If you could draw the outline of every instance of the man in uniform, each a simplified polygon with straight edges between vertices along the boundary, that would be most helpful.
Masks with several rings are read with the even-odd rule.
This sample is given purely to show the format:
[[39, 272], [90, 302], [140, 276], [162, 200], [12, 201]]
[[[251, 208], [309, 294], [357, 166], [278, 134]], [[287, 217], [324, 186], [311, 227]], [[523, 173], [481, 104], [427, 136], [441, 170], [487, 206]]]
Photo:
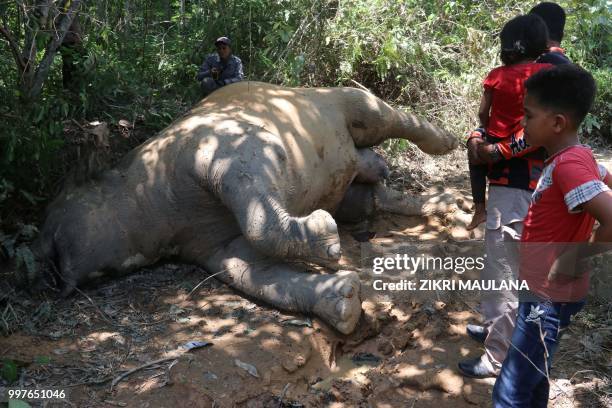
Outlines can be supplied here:
[[231, 41], [226, 37], [219, 37], [215, 42], [216, 52], [207, 56], [200, 68], [196, 77], [200, 84], [205, 96], [217, 89], [223, 86], [240, 81], [244, 78], [242, 64], [240, 59], [232, 54], [231, 45]]

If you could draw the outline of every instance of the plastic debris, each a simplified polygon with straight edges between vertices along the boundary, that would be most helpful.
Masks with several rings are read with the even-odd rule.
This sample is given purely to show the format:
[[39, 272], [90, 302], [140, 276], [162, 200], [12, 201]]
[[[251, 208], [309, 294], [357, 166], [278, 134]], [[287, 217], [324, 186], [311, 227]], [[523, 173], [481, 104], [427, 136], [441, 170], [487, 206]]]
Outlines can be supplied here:
[[181, 348], [186, 351], [189, 351], [194, 349], [201, 348], [209, 346], [212, 346], [213, 344], [212, 342], [204, 341], [191, 341], [182, 345]]
[[287, 325], [304, 327], [308, 327], [312, 328], [312, 323], [311, 319], [306, 319], [302, 320], [298, 319], [289, 319], [287, 320], [282, 321], [282, 325]]
[[240, 368], [244, 369], [249, 374], [254, 377], [259, 378], [259, 375], [255, 366], [252, 365], [241, 361], [239, 359], [235, 359], [234, 361], [236, 365]]

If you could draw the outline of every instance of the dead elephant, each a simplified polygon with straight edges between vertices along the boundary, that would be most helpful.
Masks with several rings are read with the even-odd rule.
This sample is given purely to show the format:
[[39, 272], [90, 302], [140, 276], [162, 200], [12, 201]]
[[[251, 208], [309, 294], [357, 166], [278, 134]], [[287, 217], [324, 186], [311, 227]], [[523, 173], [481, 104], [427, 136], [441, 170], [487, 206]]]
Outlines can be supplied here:
[[[368, 148], [392, 137], [408, 139], [429, 154], [445, 154], [458, 144], [453, 136], [412, 115], [394, 109], [373, 95], [354, 88], [328, 88], [294, 89], [255, 82], [241, 82], [223, 88], [202, 101], [186, 115], [128, 154], [117, 166], [97, 180], [63, 193], [51, 204], [39, 237], [33, 246], [35, 256], [62, 278], [64, 295], [70, 293], [74, 287], [106, 272], [127, 273], [172, 254], [181, 261], [200, 265], [233, 288], [284, 310], [315, 314], [345, 334], [353, 330], [361, 314], [360, 283], [356, 272], [342, 271], [332, 274], [306, 273], [294, 260], [321, 265], [334, 264], [342, 256], [334, 214], [354, 181], [374, 199], [352, 201], [344, 206], [370, 207], [384, 202], [386, 192], [379, 182], [387, 170], [380, 158]], [[415, 203], [403, 203], [407, 212], [418, 213], [422, 208]], [[34, 286], [45, 274], [27, 277]]]

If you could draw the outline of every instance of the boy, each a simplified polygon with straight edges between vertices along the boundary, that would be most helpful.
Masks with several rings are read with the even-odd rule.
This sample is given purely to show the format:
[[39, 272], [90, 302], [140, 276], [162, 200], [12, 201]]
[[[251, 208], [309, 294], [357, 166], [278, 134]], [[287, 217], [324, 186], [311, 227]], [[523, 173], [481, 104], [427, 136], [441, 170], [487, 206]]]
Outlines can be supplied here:
[[[611, 184], [611, 177], [597, 165], [590, 149], [578, 142], [577, 129], [592, 105], [595, 93], [595, 82], [589, 73], [573, 64], [563, 64], [539, 71], [526, 81], [525, 114], [523, 123], [528, 144], [544, 146], [549, 154], [544, 170], [533, 195], [521, 237], [521, 257], [519, 278], [527, 281], [531, 295], [528, 301], [521, 300], [510, 347], [493, 391], [493, 407], [547, 407], [549, 384], [547, 376], [552, 357], [558, 347], [559, 331], [569, 325], [570, 317], [581, 309], [588, 291], [589, 277], [580, 267], [578, 260], [605, 250], [612, 240], [612, 193], [606, 183]], [[595, 219], [600, 223], [599, 228], [591, 235]]]
[[537, 63], [549, 63], [554, 65], [558, 65], [571, 62], [561, 47], [561, 43], [564, 33], [564, 29], [566, 17], [564, 9], [556, 3], [548, 2], [542, 2], [532, 8], [528, 14], [535, 14], [541, 17], [546, 23], [548, 30], [548, 43], [549, 51], [538, 58]]

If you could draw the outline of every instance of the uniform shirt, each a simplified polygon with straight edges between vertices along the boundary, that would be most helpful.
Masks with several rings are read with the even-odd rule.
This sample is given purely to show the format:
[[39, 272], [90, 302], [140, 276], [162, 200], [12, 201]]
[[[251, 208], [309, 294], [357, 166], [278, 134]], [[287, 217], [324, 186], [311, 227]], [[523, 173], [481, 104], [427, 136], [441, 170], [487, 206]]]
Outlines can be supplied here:
[[200, 81], [207, 77], [212, 77], [211, 69], [215, 68], [221, 72], [219, 77], [220, 85], [226, 85], [243, 80], [244, 77], [242, 63], [240, 59], [234, 55], [230, 55], [227, 61], [224, 63], [216, 52], [208, 55], [205, 59], [199, 70], [196, 79]]
[[551, 283], [547, 278], [551, 267], [556, 258], [573, 244], [588, 241], [595, 221], [593, 217], [582, 210], [581, 205], [589, 201], [601, 193], [609, 190], [606, 184], [609, 175], [603, 166], [598, 166], [589, 147], [580, 145], [568, 147], [546, 160], [546, 165], [532, 197], [532, 201], [524, 222], [524, 228], [521, 238], [521, 251], [520, 278], [527, 281], [530, 291], [553, 301], [561, 302], [581, 300], [587, 295], [589, 283], [589, 274], [585, 273], [578, 279], [560, 276]]
[[554, 65], [559, 65], [564, 64], [571, 63], [570, 59], [565, 55], [565, 51], [561, 48], [557, 47], [551, 47], [548, 52], [541, 55], [536, 61], [538, 63], [548, 63]]

